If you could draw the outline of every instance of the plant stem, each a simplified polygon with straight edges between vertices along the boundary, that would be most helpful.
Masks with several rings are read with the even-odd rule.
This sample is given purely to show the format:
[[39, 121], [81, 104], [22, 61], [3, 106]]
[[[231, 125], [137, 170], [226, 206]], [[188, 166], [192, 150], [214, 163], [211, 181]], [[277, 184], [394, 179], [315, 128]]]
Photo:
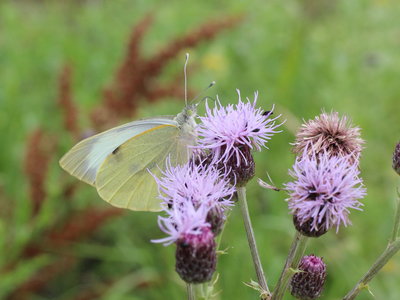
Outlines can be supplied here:
[[386, 264], [400, 249], [400, 237], [398, 237], [400, 224], [400, 193], [398, 189], [398, 198], [396, 202], [396, 210], [394, 224], [391, 237], [388, 244], [387, 248], [385, 250], [372, 266], [353, 288], [342, 300], [348, 300], [355, 299], [362, 289], [366, 288], [368, 284], [373, 278]]
[[355, 299], [359, 292], [367, 286], [367, 285], [373, 278], [385, 265], [400, 249], [400, 237], [398, 239], [388, 245], [386, 249], [373, 265], [362, 278], [354, 287], [342, 300], [350, 300]]
[[193, 288], [193, 284], [189, 283], [187, 283], [187, 288], [188, 300], [195, 300], [194, 290]]
[[390, 243], [392, 243], [396, 240], [399, 233], [400, 221], [400, 192], [399, 190], [397, 191], [398, 197], [398, 198], [396, 202], [396, 209], [394, 225], [393, 227], [392, 234], [390, 241]]
[[257, 276], [258, 282], [261, 288], [268, 294], [270, 294], [268, 286], [265, 277], [261, 262], [257, 248], [254, 232], [252, 226], [248, 208], [246, 197], [246, 187], [237, 187], [238, 200], [240, 205], [241, 210], [247, 237], [255, 269]]
[[297, 231], [296, 232], [292, 244], [290, 248], [289, 253], [277, 284], [273, 292], [272, 300], [278, 300], [282, 299], [288, 286], [289, 280], [292, 275], [291, 268], [296, 269], [302, 256], [303, 256], [306, 246], [308, 238], [304, 236]]

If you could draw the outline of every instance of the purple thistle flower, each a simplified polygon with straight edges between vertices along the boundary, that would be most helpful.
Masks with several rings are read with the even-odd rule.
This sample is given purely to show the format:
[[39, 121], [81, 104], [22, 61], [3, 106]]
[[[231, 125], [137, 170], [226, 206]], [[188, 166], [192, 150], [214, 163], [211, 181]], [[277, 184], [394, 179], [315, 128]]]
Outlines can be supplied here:
[[175, 268], [177, 272], [184, 281], [188, 283], [202, 283], [210, 280], [215, 270], [217, 258], [216, 255], [216, 245], [213, 232], [211, 230], [210, 225], [206, 220], [209, 208], [205, 202], [196, 207], [191, 201], [184, 201], [179, 203], [175, 203], [171, 208], [166, 210], [168, 217], [163, 217], [159, 216], [158, 223], [162, 231], [168, 234], [168, 237], [161, 239], [151, 241], [167, 244], [176, 243], [176, 264]]
[[287, 199], [290, 212], [294, 215], [294, 220], [297, 230], [308, 236], [318, 236], [324, 233], [330, 228], [334, 226], [338, 229], [341, 223], [346, 226], [351, 223], [348, 217], [350, 208], [360, 210], [362, 205], [358, 200], [364, 197], [366, 191], [362, 184], [362, 180], [359, 176], [359, 172], [357, 164], [349, 164], [349, 157], [345, 156], [340, 157], [330, 156], [326, 151], [317, 156], [314, 154], [310, 156], [305, 151], [302, 157], [297, 160], [289, 174], [296, 180], [285, 185], [290, 197]]
[[184, 165], [173, 167], [168, 159], [166, 165], [167, 167], [160, 178], [155, 177], [160, 193], [159, 197], [163, 200], [163, 209], [166, 216], [158, 216], [158, 223], [161, 230], [169, 236], [153, 241], [167, 245], [176, 243], [176, 271], [185, 282], [192, 283], [202, 283], [210, 280], [216, 268], [216, 244], [214, 239], [215, 235], [221, 228], [225, 216], [222, 212], [234, 203], [230, 200], [235, 191], [234, 187], [230, 186], [226, 174], [222, 173], [213, 165], [206, 165], [193, 159]]
[[166, 168], [162, 173], [162, 178], [155, 178], [159, 188], [159, 198], [163, 200], [164, 205], [170, 206], [176, 202], [190, 201], [196, 206], [206, 202], [210, 209], [215, 206], [225, 208], [234, 204], [230, 199], [235, 191], [235, 188], [229, 185], [229, 180], [226, 173], [216, 168], [216, 166], [203, 164], [196, 164], [193, 160], [184, 165], [172, 166], [169, 159], [167, 159]]
[[200, 148], [205, 149], [210, 149], [214, 156], [220, 161], [227, 162], [233, 155], [237, 157], [238, 166], [241, 158], [245, 158], [241, 152], [239, 145], [245, 145], [252, 149], [254, 148], [259, 151], [275, 133], [280, 132], [274, 130], [282, 124], [275, 125], [275, 120], [280, 116], [270, 119], [271, 111], [264, 112], [261, 108], [256, 108], [256, 104], [258, 93], [254, 93], [254, 100], [252, 104], [247, 97], [247, 102], [242, 102], [239, 89], [237, 90], [239, 98], [238, 104], [234, 105], [230, 104], [224, 108], [218, 100], [216, 106], [212, 109], [206, 104], [206, 117], [200, 117], [201, 122], [198, 128], [198, 133], [201, 138], [198, 143]]
[[202, 227], [210, 227], [209, 219], [211, 214], [214, 214], [215, 210], [224, 212], [229, 207], [233, 205], [231, 199], [235, 191], [235, 187], [230, 186], [226, 174], [222, 173], [212, 165], [195, 164], [192, 160], [184, 165], [172, 166], [168, 158], [166, 165], [167, 167], [160, 178], [154, 177], [159, 187], [159, 197], [163, 200], [162, 207], [167, 217], [159, 216], [158, 222], [161, 229], [170, 236], [163, 239], [153, 241], [156, 242], [161, 242], [167, 245], [174, 242], [185, 234], [200, 234]]
[[198, 134], [200, 138], [197, 147], [210, 152], [213, 163], [221, 163], [232, 169], [233, 173], [237, 170], [241, 170], [243, 174], [235, 174], [237, 182], [248, 181], [254, 174], [254, 162], [251, 153], [253, 149], [260, 151], [262, 147], [266, 147], [266, 143], [275, 133], [280, 132], [275, 129], [282, 124], [275, 124], [276, 119], [280, 117], [270, 118], [272, 111], [264, 111], [260, 108], [256, 108], [258, 92], [254, 94], [254, 101], [252, 102], [247, 98], [247, 102], [242, 102], [239, 89], [237, 90], [239, 98], [238, 104], [234, 105], [230, 104], [224, 108], [218, 100], [217, 105], [212, 109], [206, 104], [206, 117], [200, 117], [201, 122], [198, 127]]
[[164, 210], [167, 215], [166, 217], [160, 216], [158, 218], [158, 224], [161, 230], [168, 235], [167, 237], [151, 241], [155, 243], [162, 243], [166, 246], [171, 244], [186, 235], [197, 235], [201, 234], [203, 229], [211, 226], [206, 220], [209, 209], [209, 207], [204, 203], [196, 207], [191, 201], [180, 201], [182, 202], [176, 203], [170, 208], [165, 208]]

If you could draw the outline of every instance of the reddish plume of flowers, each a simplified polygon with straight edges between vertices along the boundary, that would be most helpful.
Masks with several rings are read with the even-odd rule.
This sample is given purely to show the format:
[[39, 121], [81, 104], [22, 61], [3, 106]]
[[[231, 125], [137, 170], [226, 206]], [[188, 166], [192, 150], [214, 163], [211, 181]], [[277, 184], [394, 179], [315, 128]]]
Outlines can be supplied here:
[[[30, 259], [38, 256], [50, 250], [55, 253], [59, 252], [72, 244], [89, 236], [105, 224], [107, 220], [121, 215], [124, 211], [113, 208], [101, 209], [90, 207], [79, 213], [70, 215], [68, 219], [59, 227], [56, 225], [48, 232], [41, 237], [39, 241], [33, 241], [27, 245], [21, 255], [20, 259]], [[52, 262], [45, 266], [30, 278], [16, 287], [9, 297], [9, 299], [21, 300], [22, 299], [30, 299], [30, 295], [45, 288], [51, 280], [75, 267], [79, 262], [76, 258], [66, 255], [57, 255]], [[14, 267], [11, 264], [9, 268]]]
[[65, 65], [60, 74], [58, 84], [59, 84], [58, 89], [59, 94], [58, 97], [58, 103], [60, 108], [62, 112], [63, 121], [65, 130], [69, 132], [73, 137], [77, 138], [79, 137], [78, 118], [78, 110], [73, 100], [72, 91], [72, 69], [69, 65]]
[[47, 195], [45, 186], [45, 182], [49, 164], [54, 152], [56, 144], [56, 139], [43, 131], [38, 129], [29, 136], [26, 148], [27, 150], [25, 154], [24, 163], [25, 172], [29, 181], [30, 197], [32, 204], [32, 210], [33, 216], [37, 214], [41, 206]]
[[26, 300], [31, 299], [31, 294], [32, 292], [40, 290], [48, 284], [48, 282], [58, 275], [68, 271], [76, 265], [77, 261], [74, 257], [68, 256], [61, 256], [54, 259], [51, 264], [48, 265], [39, 270], [38, 274], [36, 274], [23, 283], [9, 295], [6, 299], [11, 300]]
[[[153, 21], [152, 15], [148, 15], [135, 27], [128, 44], [127, 54], [115, 76], [113, 84], [104, 91], [104, 96], [102, 105], [95, 109], [91, 115], [92, 123], [95, 129], [101, 129], [115, 122], [116, 118], [127, 117], [131, 117], [135, 112], [138, 106], [143, 99], [154, 101], [164, 97], [170, 97], [183, 98], [184, 96], [181, 82], [175, 81], [166, 84], [162, 84], [157, 82], [158, 77], [169, 62], [187, 48], [192, 48], [203, 42], [211, 40], [224, 29], [231, 28], [236, 25], [242, 20], [242, 16], [232, 16], [209, 21], [199, 27], [194, 29], [183, 36], [172, 40], [151, 58], [147, 58], [142, 55], [140, 49], [141, 42], [144, 35]], [[189, 97], [193, 93], [189, 90]]]

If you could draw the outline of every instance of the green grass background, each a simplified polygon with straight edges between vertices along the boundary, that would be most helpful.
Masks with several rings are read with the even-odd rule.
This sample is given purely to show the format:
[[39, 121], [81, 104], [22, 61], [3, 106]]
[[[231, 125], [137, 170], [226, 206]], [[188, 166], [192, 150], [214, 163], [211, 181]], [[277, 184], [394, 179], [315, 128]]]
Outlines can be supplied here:
[[[364, 211], [351, 213], [352, 226], [311, 241], [307, 252], [323, 256], [328, 268], [328, 278], [322, 299], [340, 299], [355, 283], [384, 248], [390, 235], [399, 178], [390, 168], [394, 145], [400, 138], [400, 51], [400, 2], [387, 0], [319, 1], [308, 0], [232, 1], [94, 1], [1, 1], [0, 6], [0, 186], [4, 191], [1, 207], [15, 206], [12, 217], [0, 220], [0, 266], [15, 257], [27, 241], [37, 238], [42, 229], [62, 216], [68, 204], [60, 203], [57, 183], [64, 174], [54, 159], [47, 183], [49, 194], [46, 204], [35, 225], [29, 222], [30, 207], [26, 179], [21, 170], [27, 135], [36, 127], [43, 127], [56, 134], [61, 132], [60, 115], [56, 103], [58, 74], [66, 62], [73, 66], [74, 74], [73, 82], [74, 96], [82, 112], [80, 126], [89, 126], [85, 114], [99, 102], [102, 87], [111, 82], [114, 72], [125, 53], [125, 46], [132, 28], [148, 11], [155, 11], [156, 21], [144, 39], [143, 52], [149, 56], [170, 39], [210, 19], [243, 12], [247, 15], [241, 25], [218, 36], [215, 40], [190, 51], [192, 64], [196, 65], [196, 73], [189, 75], [189, 85], [198, 91], [215, 79], [218, 84], [207, 94], [219, 96], [223, 103], [236, 103], [236, 87], [251, 98], [255, 90], [260, 91], [259, 105], [266, 109], [276, 103], [276, 110], [289, 124], [314, 117], [323, 109], [349, 115], [360, 128], [366, 143], [361, 162], [362, 175], [368, 190]], [[72, 245], [72, 255], [97, 263], [89, 271], [75, 269], [52, 282], [45, 294], [33, 295], [31, 299], [74, 299], [75, 293], [111, 279], [116, 280], [102, 299], [185, 299], [185, 287], [174, 271], [174, 248], [150, 243], [149, 239], [163, 236], [156, 224], [156, 214], [132, 212], [110, 222], [92, 238]], [[262, 260], [270, 286], [274, 286], [282, 266], [294, 232], [285, 201], [285, 194], [262, 190], [253, 179], [248, 188], [250, 207]], [[257, 299], [257, 294], [242, 283], [255, 278], [239, 210], [234, 208], [223, 236], [222, 248], [227, 248], [228, 254], [220, 257], [218, 267], [220, 275], [217, 299]], [[266, 179], [267, 171], [278, 186], [289, 180], [287, 172], [294, 160], [289, 144], [295, 137], [287, 126], [269, 142], [269, 149], [256, 154], [257, 176]], [[400, 298], [400, 257], [398, 254], [371, 283], [371, 290], [376, 299], [395, 300]], [[50, 254], [19, 265], [16, 271], [0, 280], [0, 298], [5, 296], [7, 291], [58, 254]], [[184, 104], [172, 100], [154, 105], [143, 104], [138, 117], [177, 113]], [[84, 187], [74, 202], [74, 209], [79, 210], [88, 205], [106, 206], [91, 187]], [[156, 284], [146, 288], [135, 288], [135, 283], [146, 279], [155, 280]], [[181, 70], [183, 63], [183, 55], [169, 65], [171, 70]], [[366, 291], [358, 299], [374, 299]], [[65, 143], [64, 152], [72, 145]]]

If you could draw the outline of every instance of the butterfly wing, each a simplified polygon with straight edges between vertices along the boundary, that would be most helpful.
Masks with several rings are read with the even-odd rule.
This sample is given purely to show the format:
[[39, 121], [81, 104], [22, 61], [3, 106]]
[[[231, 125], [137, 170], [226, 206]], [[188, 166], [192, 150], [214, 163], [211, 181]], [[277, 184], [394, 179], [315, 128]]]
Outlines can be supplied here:
[[86, 139], [80, 142], [61, 158], [60, 163], [61, 167], [72, 175], [89, 184], [95, 186], [96, 175], [100, 166], [108, 156], [110, 154], [119, 146], [131, 138], [150, 129], [164, 124], [168, 124], [172, 125], [177, 124], [169, 117], [161, 117], [145, 120], [134, 121], [111, 129]]
[[160, 201], [157, 197], [158, 193], [157, 185], [151, 173], [156, 176], [161, 176], [161, 170], [165, 169], [166, 159], [169, 155], [172, 165], [179, 163], [184, 163], [188, 160], [189, 154], [187, 143], [182, 137], [180, 130], [177, 126], [164, 124], [150, 129], [139, 134], [133, 137], [117, 148], [106, 158], [100, 167], [96, 179], [96, 187], [99, 194], [104, 200], [117, 207], [140, 211], [157, 211], [161, 210]]

